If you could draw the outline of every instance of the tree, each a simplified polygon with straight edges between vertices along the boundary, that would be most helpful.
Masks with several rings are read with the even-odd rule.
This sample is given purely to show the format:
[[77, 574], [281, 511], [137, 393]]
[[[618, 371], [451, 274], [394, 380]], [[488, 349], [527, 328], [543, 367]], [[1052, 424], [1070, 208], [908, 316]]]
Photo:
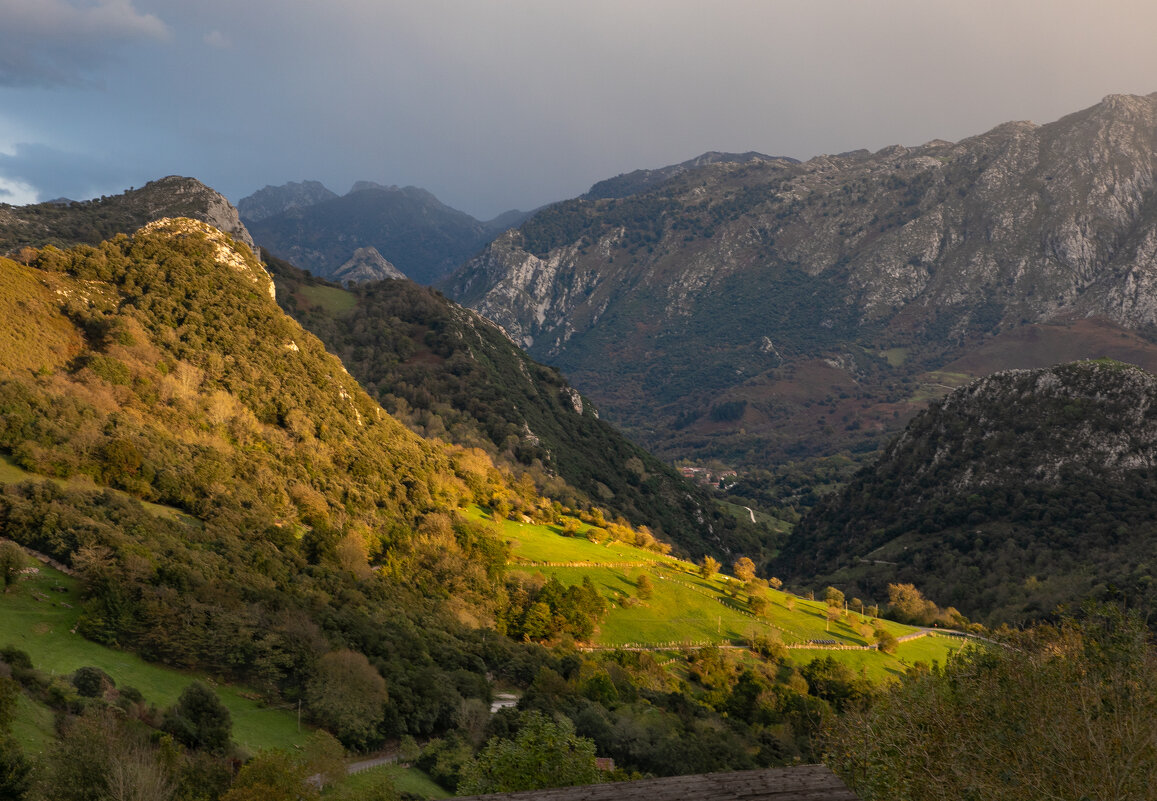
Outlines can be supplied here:
[[842, 607], [845, 602], [845, 597], [844, 593], [835, 587], [830, 586], [826, 588], [824, 599], [829, 606]]
[[333, 733], [345, 746], [355, 749], [365, 748], [379, 739], [378, 726], [384, 718], [385, 712], [384, 706], [388, 698], [386, 683], [377, 670], [363, 654], [347, 649], [326, 653], [319, 660], [315, 674], [306, 687], [306, 700], [315, 719]]
[[601, 779], [595, 760], [595, 742], [576, 735], [572, 724], [566, 719], [553, 720], [538, 712], [528, 712], [523, 717], [521, 727], [514, 739], [492, 738], [478, 755], [466, 765], [458, 790], [460, 794], [489, 794], [597, 783]]
[[701, 578], [708, 579], [717, 573], [720, 567], [719, 562], [710, 556], [704, 556], [703, 560], [700, 565], [698, 572]]
[[898, 640], [892, 632], [881, 625], [876, 628], [874, 636], [878, 650], [885, 653], [894, 653], [898, 647]]
[[863, 800], [901, 798], [919, 801], [948, 798], [997, 799], [1041, 798], [1088, 799], [1151, 798], [1157, 779], [1157, 654], [1143, 619], [1112, 607], [1086, 607], [1079, 617], [1021, 632], [1008, 632], [1002, 646], [974, 645], [951, 658], [943, 668], [910, 672], [886, 689], [870, 708], [854, 710], [829, 722], [823, 737], [825, 760]]
[[16, 740], [5, 734], [0, 734], [0, 799], [19, 801], [24, 799], [32, 784], [32, 763], [25, 754]]
[[314, 799], [318, 797], [318, 787], [308, 780], [308, 770], [304, 762], [283, 751], [271, 750], [259, 753], [243, 766], [229, 791], [222, 797], [221, 801], [299, 801], [303, 799]]
[[99, 668], [90, 666], [83, 666], [75, 671], [72, 677], [72, 683], [79, 695], [89, 698], [97, 698], [103, 696], [107, 689], [115, 687], [115, 682], [109, 675]]
[[542, 601], [537, 601], [529, 607], [523, 619], [522, 624], [523, 635], [530, 640], [541, 640], [546, 638], [551, 634], [553, 619], [549, 605]]
[[830, 656], [823, 656], [813, 660], [799, 670], [807, 683], [810, 693], [829, 702], [838, 712], [844, 712], [852, 708], [864, 706], [871, 697], [874, 688], [862, 670], [858, 674], [845, 664]]
[[22, 549], [14, 542], [6, 540], [0, 543], [0, 582], [5, 593], [9, 587], [17, 581], [19, 573], [23, 566], [25, 557]]
[[831, 623], [839, 620], [842, 614], [842, 609], [835, 606], [827, 606], [825, 614], [825, 631], [829, 631]]
[[344, 759], [345, 751], [340, 742], [323, 729], [313, 733], [305, 743], [303, 757], [308, 775], [317, 777], [319, 788], [323, 789], [328, 785], [338, 782], [347, 775]]
[[753, 614], [760, 616], [765, 614], [769, 606], [769, 602], [766, 596], [761, 593], [751, 593], [749, 596], [749, 607]]
[[54, 801], [129, 801], [134, 798], [164, 801], [173, 797], [175, 787], [165, 762], [141, 732], [133, 730], [109, 710], [92, 708], [86, 711], [83, 716], [70, 720], [57, 741], [47, 754], [44, 764], [43, 794]]
[[176, 704], [166, 712], [164, 726], [179, 742], [191, 748], [202, 749], [215, 754], [224, 754], [230, 746], [232, 723], [230, 712], [211, 689], [200, 682], [193, 682], [183, 691]]
[[909, 622], [919, 624], [928, 624], [935, 620], [939, 612], [937, 605], [931, 601], [925, 599], [921, 592], [912, 584], [888, 584], [888, 593], [892, 616], [901, 622]]
[[745, 583], [750, 582], [755, 576], [756, 569], [753, 561], [749, 558], [745, 556], [735, 561], [733, 565], [733, 573], [736, 578]]
[[772, 577], [767, 581], [770, 587], [775, 590], [780, 590], [783, 586], [783, 581], [776, 577]]
[[642, 600], [647, 600], [651, 598], [653, 593], [653, 588], [649, 577], [643, 572], [636, 581], [637, 593], [638, 598]]

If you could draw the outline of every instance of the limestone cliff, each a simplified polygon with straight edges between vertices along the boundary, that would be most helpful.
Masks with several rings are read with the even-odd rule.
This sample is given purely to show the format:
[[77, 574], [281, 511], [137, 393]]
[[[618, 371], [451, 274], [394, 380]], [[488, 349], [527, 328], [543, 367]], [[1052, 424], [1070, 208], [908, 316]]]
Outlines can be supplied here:
[[[654, 446], [649, 431], [682, 420], [700, 436], [714, 436], [709, 411], [723, 401], [750, 401], [749, 412], [736, 423], [750, 431], [784, 416], [768, 405], [791, 403], [791, 391], [769, 400], [791, 371], [837, 369], [844, 377], [827, 379], [809, 398], [869, 390], [889, 376], [898, 380], [943, 365], [996, 336], [1022, 326], [1099, 318], [1144, 334], [1157, 322], [1157, 100], [1154, 96], [1108, 96], [1100, 104], [1045, 125], [1013, 121], [966, 140], [817, 157], [805, 163], [765, 157], [714, 161], [673, 172], [665, 181], [641, 183], [643, 192], [613, 197], [586, 197], [551, 206], [489, 246], [446, 285], [447, 293], [495, 320], [532, 354], [564, 368], [582, 391]], [[664, 392], [671, 379], [687, 390]]]

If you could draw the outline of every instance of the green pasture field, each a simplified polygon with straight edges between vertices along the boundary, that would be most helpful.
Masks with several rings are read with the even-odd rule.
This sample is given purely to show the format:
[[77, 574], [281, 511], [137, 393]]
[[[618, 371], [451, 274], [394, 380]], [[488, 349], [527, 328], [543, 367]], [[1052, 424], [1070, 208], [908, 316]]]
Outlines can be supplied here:
[[[758, 617], [747, 611], [747, 593], [730, 577], [718, 574], [704, 580], [695, 565], [628, 545], [598, 545], [581, 536], [562, 537], [558, 527], [503, 521], [501, 531], [512, 548], [510, 570], [554, 576], [564, 585], [580, 584], [587, 577], [611, 605], [591, 644], [596, 647], [677, 648], [703, 644], [744, 645], [755, 636], [766, 636], [790, 646], [808, 645], [814, 640], [825, 640], [848, 646], [865, 646], [871, 642], [853, 628], [853, 624], [868, 619], [850, 610], [844, 619], [828, 622], [826, 604], [767, 589], [768, 612]], [[828, 654], [858, 670], [862, 666], [875, 681], [898, 675], [917, 662], [945, 662], [948, 654], [960, 648], [961, 641], [947, 637], [923, 637], [901, 643], [894, 655], [873, 650], [849, 650], [825, 648], [790, 648], [791, 659], [801, 664]], [[881, 624], [898, 638], [919, 630], [912, 627], [881, 619]], [[637, 580], [645, 572], [653, 588], [650, 599], [637, 598]]]
[[464, 511], [468, 518], [498, 525], [502, 538], [512, 546], [512, 565], [529, 562], [586, 562], [594, 564], [645, 563], [666, 563], [675, 564], [679, 561], [664, 554], [610, 541], [600, 545], [588, 540], [585, 535], [591, 526], [580, 522], [578, 534], [573, 537], [563, 536], [561, 526], [530, 524], [505, 519], [497, 523], [478, 506], [472, 506]]
[[420, 770], [395, 764], [381, 766], [362, 771], [346, 778], [334, 786], [333, 792], [341, 794], [345, 797], [369, 790], [377, 784], [383, 774], [388, 775], [393, 782], [394, 788], [400, 793], [410, 793], [421, 798], [432, 799], [449, 798], [453, 795], [437, 784], [426, 774]]
[[895, 347], [880, 351], [879, 355], [885, 359], [891, 367], [896, 368], [901, 367], [907, 360], [909, 353], [909, 349], [904, 347]]
[[[243, 689], [215, 682], [202, 675], [190, 674], [148, 663], [136, 655], [97, 644], [71, 632], [80, 616], [79, 586], [76, 580], [29, 558], [27, 564], [39, 567], [36, 575], [24, 577], [6, 593], [0, 594], [0, 645], [12, 645], [28, 653], [35, 667], [48, 674], [66, 675], [83, 666], [95, 666], [109, 674], [119, 687], [132, 686], [141, 692], [146, 700], [162, 709], [175, 703], [186, 686], [197, 679], [211, 686], [233, 716], [233, 740], [248, 751], [275, 748], [289, 749], [304, 743], [310, 733], [308, 729], [298, 730], [296, 712], [265, 707]], [[29, 703], [22, 709], [16, 734], [28, 747], [39, 748], [51, 737], [51, 712]], [[48, 729], [44, 727], [46, 713]]]
[[12, 735], [27, 752], [34, 754], [45, 752], [55, 738], [55, 716], [51, 709], [35, 702], [23, 693], [18, 696], [16, 711], [12, 726]]
[[318, 286], [302, 286], [298, 291], [299, 295], [306, 299], [311, 304], [320, 307], [329, 314], [337, 316], [344, 314], [352, 310], [356, 305], [356, 298], [352, 293], [336, 287]]
[[729, 502], [723, 501], [719, 503], [729, 514], [738, 519], [750, 522], [753, 513], [757, 523], [767, 525], [774, 532], [778, 534], [790, 533], [793, 527], [791, 523], [780, 519], [758, 509], [753, 509], [749, 511], [748, 507]]

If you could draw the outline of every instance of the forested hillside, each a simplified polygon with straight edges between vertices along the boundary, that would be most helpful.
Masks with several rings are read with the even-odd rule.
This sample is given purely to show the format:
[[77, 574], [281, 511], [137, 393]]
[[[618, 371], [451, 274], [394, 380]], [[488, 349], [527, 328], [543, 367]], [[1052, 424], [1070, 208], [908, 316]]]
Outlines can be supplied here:
[[[0, 446], [24, 469], [49, 476], [85, 476], [93, 482], [92, 491], [62, 490], [49, 484], [9, 486], [0, 513], [5, 534], [79, 569], [89, 590], [81, 632], [100, 641], [119, 643], [171, 664], [196, 664], [294, 698], [303, 692], [320, 656], [353, 645], [382, 659], [381, 668], [399, 686], [437, 676], [442, 668], [420, 655], [424, 637], [404, 635], [411, 658], [397, 662], [400, 649], [383, 643], [412, 630], [416, 616], [435, 615], [440, 630], [454, 631], [454, 619], [494, 624], [501, 609], [495, 591], [505, 549], [491, 533], [455, 521], [454, 509], [470, 500], [490, 502], [497, 492], [513, 508], [533, 508], [539, 498], [521, 493], [482, 454], [424, 442], [379, 409], [318, 341], [279, 311], [270, 296], [272, 283], [253, 257], [207, 226], [189, 221], [162, 221], [132, 236], [70, 251], [41, 250], [30, 267], [4, 262], [5, 306], [13, 311], [3, 329], [5, 375], [0, 383]], [[394, 729], [429, 728], [437, 717], [425, 690], [399, 694], [414, 706], [393, 708]], [[178, 509], [182, 518], [157, 517], [101, 487]], [[328, 599], [343, 596], [341, 609], [323, 606], [308, 613], [309, 598]], [[26, 338], [38, 347], [20, 350]]]
[[635, 526], [645, 526], [689, 556], [710, 553], [729, 562], [740, 554], [756, 555], [774, 546], [772, 532], [721, 512], [713, 498], [600, 420], [596, 409], [555, 370], [536, 363], [512, 343], [495, 325], [430, 290], [402, 280], [366, 283], [344, 290], [306, 275], [286, 263], [265, 254], [279, 287], [279, 302], [296, 319], [318, 336], [384, 408], [419, 434], [482, 449], [502, 465], [531, 478], [540, 492], [573, 508], [599, 507], [610, 517], [622, 517]]
[[[430, 738], [418, 763], [446, 787], [456, 787], [487, 736], [513, 739], [543, 711], [614, 757], [624, 770], [666, 774], [774, 764], [813, 754], [811, 737], [831, 706], [871, 692], [868, 682], [835, 661], [801, 672], [773, 648], [768, 662], [709, 647], [667, 664], [651, 653], [576, 652], [571, 645], [596, 627], [609, 601], [585, 583], [569, 587], [507, 570], [509, 547], [490, 519], [527, 517], [567, 533], [566, 512], [582, 515], [588, 530], [661, 549], [646, 532], [603, 519], [596, 510], [566, 510], [495, 464], [484, 451], [418, 438], [374, 403], [317, 339], [276, 308], [269, 277], [247, 249], [209, 226], [189, 220], [163, 220], [96, 246], [28, 251], [24, 263], [0, 260], [0, 450], [7, 467], [0, 497], [0, 528], [5, 536], [60, 562], [81, 582], [74, 635], [134, 651], [151, 660], [245, 683], [268, 704], [299, 705], [305, 722], [326, 728], [351, 750], [374, 748], [393, 737]], [[63, 691], [40, 696], [58, 706], [68, 732], [54, 750], [101, 739], [105, 761], [71, 783], [55, 773], [44, 777], [49, 798], [80, 798], [125, 765], [114, 744], [139, 740], [105, 720], [106, 700], [80, 701]], [[145, 738], [135, 757], [190, 793], [190, 769], [218, 771], [203, 795], [216, 798], [230, 782], [228, 740], [216, 735], [207, 751], [193, 735], [168, 757], [147, 736], [162, 725], [181, 732], [180, 709], [162, 721], [141, 708], [124, 724]], [[42, 693], [45, 682], [17, 646], [0, 656], [28, 693]], [[489, 718], [485, 711], [497, 684], [522, 693], [520, 711]], [[6, 583], [21, 562], [4, 553]], [[21, 751], [0, 735], [0, 757]], [[212, 709], [211, 692], [186, 703]], [[287, 776], [297, 757], [282, 754]]]
[[1157, 379], [1137, 367], [1106, 361], [1073, 363], [1048, 369], [999, 373], [956, 391], [915, 418], [875, 462], [856, 475], [845, 489], [824, 499], [797, 527], [774, 567], [783, 575], [835, 583], [870, 598], [883, 599], [889, 582], [914, 582], [932, 599], [990, 623], [1031, 621], [1051, 615], [1059, 603], [1072, 606], [1089, 597], [1123, 599], [1136, 608], [1151, 609], [1152, 553], [1157, 526], [1154, 480], [1157, 455]]

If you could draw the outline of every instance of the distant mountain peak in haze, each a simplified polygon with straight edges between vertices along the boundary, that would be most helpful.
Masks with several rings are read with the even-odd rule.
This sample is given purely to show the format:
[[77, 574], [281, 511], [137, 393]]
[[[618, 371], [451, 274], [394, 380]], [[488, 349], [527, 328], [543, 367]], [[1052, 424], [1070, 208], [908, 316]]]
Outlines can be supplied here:
[[[428, 190], [412, 186], [386, 186], [369, 180], [356, 181], [346, 195], [338, 196], [315, 181], [266, 188], [238, 202], [258, 242], [271, 253], [321, 277], [348, 283], [397, 276], [370, 267], [363, 249], [371, 248], [387, 265], [419, 283], [429, 284], [445, 277], [504, 230], [522, 223], [528, 215], [513, 210], [485, 223], [446, 205]], [[351, 260], [361, 263], [361, 269], [350, 266]]]
[[300, 182], [289, 182], [280, 186], [268, 185], [238, 202], [237, 207], [241, 217], [251, 221], [263, 220], [291, 209], [310, 206], [339, 196], [317, 181], [308, 180]]

